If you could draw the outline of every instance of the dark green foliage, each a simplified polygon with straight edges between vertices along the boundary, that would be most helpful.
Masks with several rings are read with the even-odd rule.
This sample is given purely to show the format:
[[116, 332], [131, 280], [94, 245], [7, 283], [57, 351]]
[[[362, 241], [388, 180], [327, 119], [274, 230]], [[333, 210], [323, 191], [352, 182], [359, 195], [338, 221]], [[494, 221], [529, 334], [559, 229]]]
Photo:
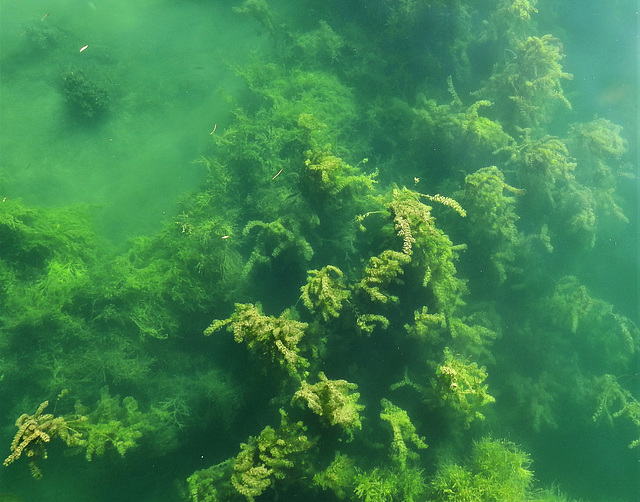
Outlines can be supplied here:
[[20, 200], [8, 199], [2, 203], [0, 215], [0, 235], [3, 245], [0, 252], [0, 258], [21, 273], [28, 277], [30, 271], [41, 269], [49, 259], [56, 258], [76, 262], [90, 260], [95, 254], [95, 237], [89, 225], [87, 208], [72, 208], [45, 210], [26, 207]]
[[[402, 0], [355, 2], [338, 9], [333, 2], [284, 2], [280, 9], [262, 0], [249, 0], [233, 9], [260, 24], [263, 43], [272, 45], [236, 71], [246, 86], [228, 123], [217, 128], [210, 148], [197, 162], [205, 171], [202, 187], [186, 196], [156, 234], [137, 237], [116, 253], [94, 236], [86, 209], [34, 209], [8, 197], [0, 203], [0, 392], [9, 413], [32, 410], [44, 395], [78, 399], [76, 415], [46, 417], [42, 409], [21, 419], [42, 423], [95, 463], [112, 449], [118, 462], [153, 453], [174, 478], [190, 473], [183, 499], [197, 502], [266, 500], [479, 501], [564, 500], [560, 495], [534, 488], [530, 457], [514, 443], [533, 445], [543, 484], [580, 477], [547, 452], [552, 430], [565, 436], [573, 456], [598, 458], [603, 444], [638, 447], [637, 363], [640, 335], [632, 317], [600, 290], [586, 264], [610, 262], [601, 237], [613, 243], [631, 213], [618, 184], [629, 176], [622, 128], [604, 118], [567, 125], [558, 114], [572, 112], [562, 86], [572, 77], [564, 71], [562, 45], [554, 36], [535, 34], [536, 1], [447, 2]], [[108, 86], [75, 69], [61, 83], [72, 114], [86, 122], [106, 115], [112, 102]], [[484, 437], [507, 431], [514, 442]], [[630, 296], [625, 277], [618, 296]], [[231, 336], [201, 337], [225, 329]], [[36, 433], [33, 446], [48, 442]]]
[[[89, 270], [96, 262], [96, 239], [90, 228], [86, 208], [47, 210], [29, 209], [19, 201], [5, 200], [0, 213], [0, 268], [4, 279], [0, 296], [0, 321], [1, 327], [0, 346], [4, 348], [4, 372], [6, 380], [14, 382], [26, 377], [41, 380], [33, 374], [27, 375], [11, 362], [15, 360], [27, 358], [36, 370], [46, 372], [48, 379], [52, 379], [52, 374], [48, 373], [52, 361], [67, 358], [62, 353], [68, 339], [82, 339], [87, 332], [88, 322], [82, 313], [87, 304], [91, 283]], [[55, 350], [33, 355], [33, 346], [56, 346]], [[43, 388], [50, 389], [49, 382], [45, 379]], [[51, 390], [59, 391], [62, 387]]]
[[289, 259], [298, 259], [304, 268], [313, 256], [314, 252], [311, 246], [301, 234], [299, 226], [295, 220], [287, 219], [288, 220], [279, 219], [269, 223], [258, 221], [249, 221], [243, 230], [243, 236], [248, 237], [255, 233], [255, 244], [252, 252], [244, 268], [244, 273], [248, 274], [258, 264], [267, 264], [284, 254]]
[[[138, 404], [135, 399], [129, 396], [122, 399], [118, 396], [110, 396], [107, 387], [103, 387], [100, 392], [100, 400], [93, 411], [80, 403], [76, 403], [76, 417], [66, 417], [66, 425], [79, 434], [76, 444], [78, 449], [82, 451], [88, 461], [106, 454], [107, 451], [114, 449], [123, 458], [129, 450], [139, 447], [139, 443], [145, 438], [153, 444], [153, 448], [160, 452], [171, 451], [175, 446], [175, 438], [169, 428], [169, 413], [155, 409], [145, 413], [138, 409]], [[151, 440], [148, 436], [155, 436]], [[162, 433], [169, 432], [168, 436]]]
[[99, 83], [86, 77], [83, 71], [79, 70], [69, 70], [62, 78], [62, 90], [70, 112], [77, 119], [93, 121], [99, 119], [109, 111], [110, 99], [108, 91]]
[[511, 49], [509, 55], [512, 59], [500, 72], [492, 75], [486, 92], [492, 101], [499, 101], [504, 107], [503, 123], [509, 124], [512, 131], [517, 127], [539, 127], [551, 121], [558, 106], [570, 109], [571, 105], [564, 95], [562, 86], [563, 80], [571, 80], [574, 76], [564, 72], [561, 63], [564, 57], [561, 43], [550, 34], [541, 37], [531, 36], [522, 41], [518, 41], [516, 47]]
[[503, 174], [495, 165], [479, 170], [465, 177], [465, 192], [463, 202], [468, 211], [469, 239], [469, 252], [473, 254], [489, 268], [493, 269], [493, 273], [488, 282], [489, 285], [504, 282], [508, 274], [514, 269], [512, 263], [515, 259], [522, 238], [518, 231], [516, 224], [519, 218], [515, 211], [516, 199], [504, 192], [509, 192], [524, 196], [524, 191], [515, 189], [505, 183]]
[[605, 420], [611, 427], [613, 424], [613, 419], [617, 419], [622, 417], [628, 419], [635, 428], [639, 437], [632, 440], [627, 447], [632, 448], [640, 447], [640, 403], [631, 392], [621, 387], [615, 376], [606, 374], [601, 377], [595, 379], [593, 383], [594, 395], [597, 402], [597, 407], [593, 417], [594, 421]]

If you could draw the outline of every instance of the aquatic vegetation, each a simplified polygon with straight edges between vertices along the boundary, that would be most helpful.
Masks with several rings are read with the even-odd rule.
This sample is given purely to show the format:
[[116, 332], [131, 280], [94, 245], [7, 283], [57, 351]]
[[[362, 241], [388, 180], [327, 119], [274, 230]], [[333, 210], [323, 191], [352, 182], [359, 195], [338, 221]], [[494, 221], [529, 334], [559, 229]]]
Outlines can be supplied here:
[[485, 100], [481, 100], [474, 103], [461, 113], [450, 113], [449, 118], [452, 130], [459, 129], [467, 138], [469, 145], [475, 150], [495, 152], [508, 147], [514, 143], [513, 138], [504, 131], [500, 123], [479, 114], [480, 107], [494, 107], [493, 103]]
[[350, 293], [342, 281], [343, 273], [340, 269], [331, 265], [327, 265], [320, 270], [312, 270], [308, 271], [307, 284], [301, 287], [302, 294], [301, 297], [305, 306], [312, 312], [321, 314], [324, 321], [327, 322], [333, 317], [339, 317], [343, 304], [349, 298]]
[[520, 142], [512, 148], [511, 163], [519, 163], [522, 167], [521, 172], [525, 187], [540, 204], [548, 205], [552, 208], [556, 207], [558, 198], [560, 197], [556, 184], [563, 186], [574, 179], [576, 164], [570, 156], [567, 146], [562, 140], [547, 135], [538, 139], [532, 138], [532, 129], [523, 129]]
[[[633, 318], [629, 236], [623, 234], [632, 203], [619, 181], [630, 178], [625, 130], [605, 117], [577, 123], [569, 102], [583, 98], [567, 91], [561, 40], [536, 33], [536, 15], [552, 26], [555, 13], [536, 0], [454, 1], [374, 0], [339, 9], [332, 3], [246, 1], [234, 8], [239, 22], [257, 21], [263, 36], [250, 64], [236, 68], [241, 84], [229, 101], [234, 110], [210, 134], [210, 146], [196, 162], [205, 178], [200, 188], [186, 195], [159, 230], [111, 250], [95, 236], [86, 209], [35, 209], [9, 197], [0, 202], [0, 391], [7, 411], [20, 416], [6, 465], [26, 456], [36, 477], [55, 437], [94, 464], [106, 456], [135, 477], [142, 467], [140, 457], [157, 454], [165, 472], [188, 473], [180, 497], [193, 502], [318, 499], [374, 501], [484, 501], [566, 500], [556, 491], [539, 488], [552, 481], [588, 484], [594, 470], [567, 471], [545, 446], [561, 435], [576, 455], [598, 459], [606, 433], [616, 439], [606, 448], [637, 447], [640, 416], [634, 366], [640, 349], [640, 333]], [[96, 119], [110, 107], [105, 88], [74, 71], [67, 79], [68, 105], [86, 119]], [[529, 457], [516, 443], [535, 446], [535, 460], [545, 465], [536, 487]], [[55, 413], [47, 415], [44, 402], [33, 415], [19, 413], [58, 393]], [[623, 278], [614, 285], [599, 284], [594, 265]], [[75, 413], [59, 414], [66, 393], [76, 401]], [[514, 442], [486, 437], [506, 430]], [[632, 468], [620, 460], [621, 477]], [[612, 254], [605, 246], [623, 240]], [[209, 336], [223, 330], [233, 336]]]
[[300, 389], [293, 395], [292, 403], [303, 400], [311, 410], [331, 426], [339, 425], [353, 438], [353, 430], [362, 428], [359, 412], [364, 409], [363, 405], [357, 404], [360, 393], [350, 392], [357, 389], [357, 385], [343, 380], [329, 380], [321, 371], [318, 375], [319, 382], [312, 385], [303, 380]]
[[269, 263], [272, 259], [277, 258], [285, 252], [290, 251], [289, 255], [293, 255], [304, 263], [308, 262], [313, 256], [314, 252], [311, 246], [301, 234], [298, 223], [288, 219], [284, 221], [280, 219], [269, 223], [258, 221], [249, 221], [243, 230], [243, 236], [249, 236], [254, 228], [258, 229], [255, 233], [256, 244], [244, 268], [244, 275], [248, 274], [258, 263]]
[[109, 94], [105, 88], [94, 80], [89, 79], [82, 70], [70, 70], [62, 78], [62, 89], [71, 114], [78, 119], [89, 120], [94, 120], [98, 119], [107, 113], [110, 107], [110, 99]]
[[426, 449], [427, 445], [424, 437], [419, 436], [406, 411], [395, 405], [385, 398], [380, 401], [383, 409], [380, 413], [380, 418], [389, 424], [393, 437], [391, 445], [391, 458], [402, 471], [407, 467], [407, 460], [419, 458], [417, 453], [408, 448], [407, 442], [411, 442], [418, 449]]
[[61, 261], [84, 262], [95, 259], [96, 242], [97, 238], [90, 222], [88, 207], [71, 207], [45, 210], [26, 206], [21, 200], [7, 198], [2, 204], [0, 215], [0, 233], [3, 243], [0, 257], [17, 270], [26, 272], [42, 266], [51, 258], [55, 257]]
[[250, 437], [247, 443], [240, 444], [241, 450], [236, 457], [234, 465], [234, 472], [231, 477], [231, 482], [235, 489], [250, 502], [260, 495], [277, 480], [283, 480], [289, 471], [293, 470], [297, 467], [294, 459], [312, 447], [314, 443], [304, 434], [305, 428], [302, 422], [290, 423], [286, 413], [281, 410], [281, 424], [276, 430], [268, 426], [264, 428], [258, 437]]
[[489, 41], [500, 44], [500, 51], [508, 48], [510, 51], [514, 44], [526, 37], [531, 32], [534, 25], [532, 18], [538, 12], [537, 5], [539, 0], [499, 0], [496, 8], [490, 17], [484, 28], [481, 38], [484, 41]]
[[[505, 195], [505, 190], [522, 196], [525, 192], [512, 187], [505, 183], [503, 173], [495, 166], [491, 166], [479, 170], [465, 177], [465, 189], [464, 202], [469, 212], [469, 244], [471, 252], [493, 269], [492, 279], [499, 284], [506, 280], [508, 273], [514, 271], [514, 262], [522, 237], [517, 228], [516, 223], [519, 218], [515, 211], [516, 198]], [[488, 280], [489, 285], [494, 281]]]
[[478, 360], [493, 362], [495, 361], [492, 351], [492, 346], [496, 340], [501, 337], [499, 320], [495, 312], [487, 305], [483, 311], [479, 311], [460, 317], [453, 316], [448, 319], [448, 326], [451, 338], [451, 347], [456, 351]]
[[353, 492], [354, 486], [354, 479], [356, 474], [355, 461], [346, 455], [336, 451], [334, 459], [328, 467], [322, 471], [315, 474], [313, 478], [313, 484], [324, 490], [330, 490], [341, 500], [346, 499]]
[[[602, 223], [609, 222], [604, 216], [612, 217], [619, 222], [627, 221], [615, 200], [615, 189], [617, 181], [613, 179], [613, 171], [602, 161], [596, 161], [596, 155], [585, 158], [585, 148], [576, 147], [576, 135], [579, 128], [575, 125], [570, 129], [570, 139], [562, 139], [547, 135], [537, 138], [534, 130], [529, 128], [523, 129], [518, 143], [504, 150], [510, 153], [509, 164], [515, 167], [526, 193], [522, 200], [522, 204], [527, 211], [529, 219], [540, 225], [549, 227], [553, 234], [567, 234], [569, 247], [592, 248], [598, 235], [608, 227]], [[602, 176], [595, 173], [596, 168], [602, 172]], [[554, 214], [560, 214], [562, 219], [554, 218]], [[563, 222], [562, 227], [558, 226], [559, 221]], [[597, 163], [599, 167], [593, 167]]]
[[628, 222], [616, 193], [616, 189], [621, 179], [633, 179], [634, 175], [621, 159], [627, 150], [627, 142], [621, 135], [622, 127], [604, 118], [599, 118], [590, 122], [573, 124], [570, 129], [568, 142], [571, 146], [580, 168], [576, 173], [576, 178], [581, 182], [594, 188], [593, 195], [598, 212], [620, 222]]
[[149, 435], [153, 436], [152, 446], [159, 451], [164, 451], [172, 448], [175, 439], [170, 432], [168, 424], [169, 414], [159, 409], [153, 409], [148, 412], [143, 412], [138, 409], [138, 403], [131, 395], [122, 399], [118, 396], [111, 396], [107, 387], [103, 387], [100, 392], [100, 399], [93, 410], [77, 402], [75, 407], [76, 418], [66, 418], [66, 423], [79, 434], [74, 446], [83, 451], [87, 461], [91, 461], [96, 456], [103, 456], [110, 449], [114, 449], [123, 458], [130, 449], [138, 448], [140, 439]]
[[11, 453], [4, 461], [5, 466], [9, 465], [21, 457], [23, 451], [29, 459], [31, 473], [34, 478], [42, 478], [41, 470], [37, 463], [38, 459], [47, 459], [46, 444], [50, 442], [52, 438], [59, 437], [70, 444], [75, 444], [78, 434], [69, 429], [64, 418], [56, 417], [52, 414], [42, 414], [50, 403], [46, 401], [41, 404], [33, 415], [23, 414], [18, 418], [15, 424], [19, 429], [11, 444]]
[[441, 203], [452, 208], [462, 216], [467, 215], [457, 202], [447, 197], [424, 195], [403, 187], [402, 189], [393, 188], [390, 199], [385, 208], [393, 221], [396, 234], [402, 241], [402, 253], [410, 258], [410, 269], [419, 276], [422, 287], [427, 287], [432, 291], [439, 309], [445, 313], [451, 313], [461, 302], [460, 296], [465, 292], [464, 282], [455, 276], [456, 272], [455, 263], [459, 247], [454, 246], [448, 236], [435, 225], [435, 219], [431, 213], [432, 208], [419, 201], [424, 197]]
[[513, 59], [499, 72], [491, 76], [489, 84], [486, 90], [492, 101], [499, 103], [507, 113], [505, 122], [515, 127], [540, 127], [549, 122], [557, 105], [571, 110], [571, 104], [564, 95], [561, 81], [573, 79], [573, 75], [563, 71], [561, 62], [564, 57], [561, 43], [553, 35], [548, 34], [541, 37], [531, 36], [520, 42], [513, 51]]
[[[57, 416], [43, 413], [49, 404], [48, 400], [43, 402], [33, 415], [23, 414], [16, 420], [16, 425], [19, 429], [11, 445], [11, 454], [4, 461], [5, 467], [21, 457], [23, 453], [28, 457], [31, 473], [34, 478], [42, 478], [42, 473], [37, 461], [48, 458], [46, 446], [54, 438], [60, 438], [70, 447], [72, 453], [83, 451], [88, 462], [96, 456], [103, 456], [108, 448], [113, 448], [123, 457], [129, 449], [138, 447], [138, 440], [143, 436], [157, 431], [162, 428], [166, 416], [157, 409], [147, 413], [139, 412], [137, 402], [131, 397], [126, 397], [120, 402], [120, 396], [111, 397], [106, 386], [101, 391], [101, 398], [92, 412], [77, 401], [75, 414]], [[171, 447], [170, 442], [155, 445], [161, 451]], [[67, 393], [63, 391], [59, 398]]]
[[488, 386], [482, 382], [488, 377], [485, 367], [478, 367], [476, 362], [471, 363], [457, 355], [452, 354], [447, 346], [444, 351], [444, 361], [437, 369], [435, 379], [433, 383], [436, 394], [445, 406], [448, 406], [452, 413], [462, 418], [465, 427], [469, 427], [474, 420], [484, 420], [485, 416], [479, 411], [483, 406], [495, 402], [495, 398], [487, 393]]
[[267, 2], [263, 0], [245, 0], [240, 7], [234, 7], [233, 11], [242, 14], [246, 14], [252, 17], [265, 27], [269, 31], [274, 31], [273, 17], [273, 13], [271, 8]]
[[230, 318], [222, 320], [215, 320], [203, 333], [208, 336], [224, 327], [234, 334], [234, 340], [238, 343], [246, 341], [248, 348], [261, 358], [265, 356], [295, 377], [306, 376], [305, 368], [309, 366], [309, 362], [299, 354], [300, 350], [298, 346], [304, 335], [304, 331], [309, 325], [290, 318], [290, 311], [286, 310], [278, 317], [266, 316], [261, 313], [260, 307], [252, 304], [236, 304], [236, 309]]
[[312, 216], [309, 221], [313, 226], [313, 234], [316, 240], [320, 237], [319, 245], [323, 245], [328, 241], [332, 242], [336, 250], [343, 248], [346, 253], [353, 253], [355, 244], [358, 240], [357, 228], [353, 223], [354, 218], [371, 208], [377, 182], [377, 171], [368, 174], [364, 172], [364, 167], [369, 161], [365, 158], [355, 166], [351, 166], [341, 158], [334, 155], [330, 145], [319, 146], [312, 133], [316, 126], [311, 121], [315, 120], [313, 116], [302, 114], [298, 123], [300, 127], [311, 128], [309, 141], [313, 149], [305, 151], [305, 169], [300, 175], [300, 189], [309, 205], [309, 211]]
[[[291, 53], [290, 57], [295, 60], [304, 60], [306, 67], [322, 67], [327, 65], [331, 65], [344, 58], [348, 57], [348, 49], [345, 39], [339, 34], [324, 20], [320, 20], [318, 29], [298, 34], [294, 39], [289, 49]], [[311, 63], [315, 61], [315, 66]]]
[[317, 149], [307, 151], [305, 164], [307, 168], [305, 184], [312, 198], [326, 199], [321, 201], [322, 204], [331, 204], [334, 210], [342, 208], [342, 204], [350, 202], [356, 195], [372, 193], [375, 181], [376, 173], [365, 175], [355, 168], [345, 163], [342, 159], [335, 156], [329, 152]]
[[426, 485], [422, 471], [414, 468], [397, 469], [383, 469], [375, 468], [369, 471], [359, 472], [354, 479], [355, 487], [353, 491], [355, 496], [354, 500], [361, 500], [367, 502], [384, 502], [397, 500], [401, 500], [411, 502], [417, 502], [423, 499], [426, 489]]
[[205, 469], [195, 471], [192, 475], [187, 478], [187, 486], [188, 496], [192, 502], [220, 502], [223, 500], [233, 501], [234, 500], [243, 500], [242, 496], [235, 490], [230, 481], [235, 459], [231, 458]]
[[[576, 277], [568, 276], [559, 280], [551, 297], [542, 300], [541, 309], [547, 312], [546, 317], [565, 333], [580, 337], [582, 341], [579, 352], [589, 363], [590, 367], [608, 372], [625, 369], [640, 347], [640, 331], [629, 319], [615, 312], [612, 305], [600, 299], [592, 297], [589, 291]], [[597, 355], [597, 363], [589, 360]], [[606, 337], [600, 336], [603, 332], [607, 333]]]
[[423, 500], [427, 487], [423, 471], [414, 467], [407, 467], [401, 468], [393, 467], [389, 468], [375, 467], [369, 470], [363, 470], [355, 466], [355, 461], [346, 455], [337, 452], [335, 458], [327, 468], [314, 476], [314, 484], [325, 490], [330, 490], [341, 500], [360, 500], [372, 502], [380, 502], [397, 500], [408, 501], [416, 501]]
[[[331, 72], [323, 71], [308, 71], [298, 68], [288, 69], [274, 63], [256, 62], [238, 70], [240, 75], [264, 107], [257, 113], [238, 112], [238, 123], [224, 132], [217, 140], [220, 144], [231, 143], [242, 148], [231, 158], [260, 161], [268, 166], [275, 167], [274, 162], [278, 162], [278, 150], [291, 154], [291, 147], [308, 137], [309, 130], [291, 128], [303, 114], [311, 114], [317, 123], [325, 125], [315, 129], [315, 135], [322, 137], [323, 141], [318, 140], [320, 145], [343, 143], [335, 140], [338, 133], [349, 135], [357, 119], [352, 91]], [[280, 155], [280, 161], [290, 161], [289, 155]], [[257, 142], [245, 141], [250, 138], [256, 138]], [[270, 176], [276, 175], [277, 169]], [[263, 153], [258, 156], [254, 155], [259, 152]]]
[[529, 469], [531, 462], [529, 456], [509, 441], [484, 438], [474, 443], [471, 455], [467, 463], [463, 466], [453, 463], [444, 464], [438, 470], [430, 485], [434, 500], [441, 501], [461, 502], [488, 501], [521, 501], [528, 500], [528, 492], [533, 480], [533, 472]]
[[553, 380], [549, 372], [543, 372], [535, 379], [529, 376], [513, 375], [510, 387], [513, 391], [522, 413], [530, 423], [534, 431], [540, 432], [543, 427], [548, 427], [552, 429], [558, 428], [559, 417], [557, 416], [559, 407], [558, 402], [558, 396], [562, 394], [561, 385]]
[[402, 253], [397, 251], [385, 250], [378, 256], [372, 256], [369, 260], [368, 266], [364, 269], [364, 276], [358, 284], [358, 288], [368, 294], [371, 301], [385, 303], [389, 301], [394, 302], [398, 302], [398, 297], [384, 292], [382, 288], [386, 289], [393, 283], [399, 282], [398, 276], [404, 273], [402, 265], [409, 263], [411, 260], [407, 253]]
[[414, 312], [414, 322], [411, 324], [405, 324], [405, 329], [410, 336], [415, 337], [427, 343], [435, 345], [441, 341], [446, 332], [447, 324], [445, 315], [441, 313], [432, 314], [428, 312], [428, 306], [423, 306], [421, 310]]
[[[606, 374], [601, 377], [597, 377], [593, 383], [594, 395], [597, 401], [597, 407], [593, 417], [593, 421], [605, 420], [611, 426], [613, 426], [613, 420], [622, 417], [626, 417], [637, 430], [639, 437], [630, 442], [628, 447], [632, 448], [640, 446], [640, 403], [631, 392], [622, 387], [615, 376]], [[613, 411], [614, 408], [618, 408], [617, 410]]]

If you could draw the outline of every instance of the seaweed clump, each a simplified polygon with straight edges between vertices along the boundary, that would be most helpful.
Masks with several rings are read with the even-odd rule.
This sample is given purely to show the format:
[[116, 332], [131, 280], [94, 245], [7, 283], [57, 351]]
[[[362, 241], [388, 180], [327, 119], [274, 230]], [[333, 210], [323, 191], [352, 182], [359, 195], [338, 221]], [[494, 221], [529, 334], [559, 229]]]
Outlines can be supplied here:
[[[326, 499], [378, 502], [563, 500], [561, 496], [535, 489], [530, 457], [515, 444], [538, 444], [536, 459], [561, 482], [577, 482], [548, 452], [549, 428], [558, 428], [575, 453], [598, 456], [600, 425], [616, 429], [612, 447], [640, 447], [640, 408], [635, 367], [640, 351], [640, 329], [600, 293], [585, 263], [604, 264], [622, 274], [599, 244], [626, 224], [630, 204], [618, 192], [620, 180], [631, 175], [625, 167], [626, 144], [620, 126], [600, 118], [584, 123], [561, 123], [571, 112], [562, 43], [551, 35], [537, 36], [532, 20], [542, 6], [533, 0], [498, 0], [489, 3], [376, 0], [350, 3], [350, 20], [329, 1], [299, 14], [324, 17], [291, 26], [265, 0], [249, 0], [235, 10], [261, 23], [264, 36], [273, 38], [274, 50], [239, 70], [248, 98], [234, 109], [234, 118], [212, 134], [212, 151], [199, 161], [207, 170], [204, 186], [181, 203], [179, 213], [156, 236], [139, 237], [121, 256], [103, 258], [91, 234], [68, 211], [33, 211], [12, 200], [0, 202], [0, 390], [11, 407], [10, 389], [19, 389], [21, 407], [66, 388], [78, 399], [74, 414], [57, 417], [39, 411], [21, 416], [8, 464], [21, 454], [43, 459], [47, 440], [58, 436], [89, 461], [110, 453], [121, 463], [144, 441], [169, 460], [175, 443], [214, 464], [186, 478], [183, 497], [191, 502]], [[111, 87], [74, 69], [62, 82], [68, 105], [77, 119], [96, 120], [109, 112]], [[490, 437], [507, 429], [513, 442]], [[109, 396], [105, 385], [128, 397]], [[485, 35], [473, 36], [471, 28], [481, 26]], [[404, 55], [398, 47], [419, 47]], [[290, 9], [312, 4], [302, 0]]]
[[89, 78], [80, 70], [70, 70], [63, 75], [62, 80], [62, 89], [68, 109], [73, 117], [89, 121], [93, 121], [101, 118], [105, 116], [109, 110], [110, 106], [110, 95], [106, 88], [94, 79]]

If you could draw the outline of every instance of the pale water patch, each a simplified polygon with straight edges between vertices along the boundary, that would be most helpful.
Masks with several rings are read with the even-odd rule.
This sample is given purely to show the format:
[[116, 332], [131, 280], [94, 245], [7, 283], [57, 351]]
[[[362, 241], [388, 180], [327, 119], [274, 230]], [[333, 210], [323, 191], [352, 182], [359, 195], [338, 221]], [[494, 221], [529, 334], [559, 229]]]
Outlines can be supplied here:
[[[233, 2], [157, 0], [29, 1], [0, 0], [0, 180], [0, 197], [22, 197], [28, 204], [59, 205], [86, 203], [98, 205], [98, 217], [104, 234], [116, 238], [149, 231], [174, 210], [176, 201], [183, 192], [196, 188], [205, 173], [193, 163], [211, 143], [210, 133], [216, 123], [220, 132], [228, 121], [231, 107], [225, 97], [237, 93], [242, 84], [234, 75], [231, 67], [244, 63], [251, 48], [259, 43], [253, 23], [232, 11]], [[83, 108], [71, 99], [75, 92], [95, 107]], [[69, 81], [81, 83], [64, 91]]]

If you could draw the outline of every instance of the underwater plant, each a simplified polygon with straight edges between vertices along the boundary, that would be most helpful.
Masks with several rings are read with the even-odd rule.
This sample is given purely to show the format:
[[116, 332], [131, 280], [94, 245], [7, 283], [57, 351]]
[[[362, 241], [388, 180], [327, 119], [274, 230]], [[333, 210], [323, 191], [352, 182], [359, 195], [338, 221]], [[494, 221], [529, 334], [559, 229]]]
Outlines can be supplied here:
[[529, 36], [523, 41], [518, 41], [513, 51], [512, 60], [499, 72], [494, 73], [490, 78], [487, 88], [478, 92], [478, 95], [488, 95], [491, 101], [497, 103], [502, 117], [501, 123], [510, 125], [511, 131], [516, 131], [518, 127], [530, 127], [539, 128], [551, 121], [558, 106], [571, 110], [571, 104], [564, 94], [561, 81], [573, 79], [573, 75], [563, 71], [561, 62], [564, 57], [560, 41], [552, 35], [548, 34], [541, 37]]
[[312, 385], [303, 380], [300, 389], [293, 395], [292, 404], [302, 399], [311, 410], [331, 426], [340, 425], [352, 439], [354, 429], [362, 429], [361, 419], [359, 412], [363, 410], [364, 406], [357, 403], [360, 394], [351, 391], [357, 389], [357, 385], [343, 380], [329, 380], [322, 371], [318, 374], [319, 382]]
[[266, 356], [285, 370], [292, 376], [299, 377], [305, 377], [307, 373], [304, 369], [309, 366], [309, 362], [299, 354], [300, 350], [298, 343], [302, 340], [307, 324], [291, 319], [289, 310], [284, 311], [279, 317], [265, 316], [261, 313], [260, 307], [252, 304], [236, 304], [236, 309], [230, 318], [222, 320], [216, 320], [204, 331], [204, 335], [208, 336], [224, 327], [234, 334], [234, 340], [238, 343], [246, 341], [248, 348], [257, 355], [262, 357]]
[[522, 242], [522, 237], [517, 228], [516, 223], [519, 218], [515, 210], [516, 199], [505, 194], [505, 190], [517, 195], [522, 195], [526, 192], [512, 187], [505, 182], [503, 173], [495, 166], [490, 166], [479, 170], [465, 177], [464, 203], [468, 210], [468, 223], [469, 251], [493, 269], [492, 278], [486, 281], [490, 285], [494, 280], [499, 284], [506, 280], [508, 273], [514, 271], [513, 261]]
[[407, 466], [407, 460], [419, 458], [418, 454], [408, 448], [407, 442], [411, 442], [418, 449], [425, 449], [429, 446], [425, 443], [425, 438], [419, 436], [406, 411], [395, 405], [385, 398], [380, 401], [383, 409], [380, 413], [380, 418], [389, 424], [393, 437], [391, 445], [391, 459], [399, 466], [400, 470], [404, 470]]
[[333, 317], [339, 317], [344, 302], [348, 300], [350, 292], [345, 286], [342, 280], [343, 272], [337, 267], [331, 265], [327, 265], [319, 270], [312, 270], [308, 271], [307, 283], [301, 287], [302, 294], [301, 297], [305, 306], [312, 312], [321, 314], [324, 321], [327, 322]]
[[259, 436], [249, 438], [248, 442], [240, 445], [241, 450], [236, 457], [234, 465], [234, 472], [231, 477], [231, 482], [235, 489], [250, 502], [260, 495], [277, 480], [285, 479], [287, 472], [296, 469], [295, 457], [313, 447], [313, 440], [309, 439], [304, 433], [306, 429], [301, 422], [292, 423], [288, 421], [287, 414], [281, 409], [281, 424], [276, 430], [268, 426], [263, 429]]
[[483, 382], [488, 377], [485, 367], [478, 367], [477, 363], [468, 361], [452, 353], [449, 348], [445, 346], [443, 363], [438, 366], [433, 384], [437, 396], [454, 414], [461, 417], [466, 428], [475, 420], [484, 420], [485, 416], [479, 411], [483, 406], [495, 402], [495, 398], [487, 393], [487, 385]]
[[466, 464], [461, 466], [454, 463], [448, 463], [441, 466], [436, 473], [430, 484], [430, 491], [435, 500], [439, 502], [480, 502], [523, 501], [528, 500], [529, 489], [533, 481], [533, 473], [530, 469], [531, 460], [528, 455], [520, 450], [516, 445], [509, 441], [492, 439], [487, 437], [474, 442], [469, 460]]
[[[157, 451], [166, 451], [174, 440], [166, 424], [166, 413], [155, 409], [146, 413], [139, 411], [137, 402], [131, 397], [125, 397], [121, 402], [119, 396], [111, 397], [106, 386], [101, 391], [101, 398], [93, 411], [77, 402], [74, 414], [56, 416], [43, 412], [49, 405], [48, 401], [43, 402], [33, 415], [23, 414], [15, 421], [18, 430], [11, 444], [11, 453], [4, 461], [5, 466], [9, 465], [20, 458], [24, 452], [29, 461], [29, 466], [33, 477], [38, 479], [43, 476], [38, 461], [48, 457], [46, 448], [53, 438], [60, 438], [69, 446], [71, 454], [84, 452], [86, 460], [90, 461], [96, 456], [103, 456], [107, 450], [113, 448], [123, 458], [129, 449], [139, 447], [139, 438], [162, 431], [155, 438]], [[163, 444], [156, 442], [164, 435]], [[64, 390], [58, 397], [65, 395]]]
[[[531, 457], [515, 443], [534, 445], [542, 486], [552, 480], [590, 486], [594, 467], [568, 468], [547, 442], [574, 439], [571, 454], [597, 461], [605, 448], [639, 446], [640, 409], [635, 384], [640, 335], [634, 320], [632, 242], [620, 230], [633, 215], [628, 189], [620, 182], [632, 177], [624, 128], [602, 117], [577, 123], [569, 99], [585, 110], [590, 106], [573, 87], [569, 94], [561, 40], [538, 32], [535, 21], [562, 34], [561, 10], [536, 0], [451, 1], [377, 0], [342, 2], [246, 0], [229, 9], [250, 33], [258, 24], [260, 46], [245, 66], [235, 60], [237, 46], [216, 47], [236, 68], [238, 79], [222, 92], [233, 112], [220, 119], [198, 152], [203, 184], [186, 195], [156, 233], [135, 237], [113, 250], [95, 236], [86, 209], [34, 209], [9, 196], [0, 203], [0, 391], [7, 414], [65, 389], [77, 398], [74, 414], [48, 413], [44, 402], [33, 414], [21, 414], [5, 465], [31, 459], [34, 476], [56, 440], [91, 462], [88, 474], [112, 478], [113, 463], [140, 485], [129, 496], [146, 496], [144, 482], [158, 490], [156, 471], [184, 478], [179, 496], [192, 502], [275, 500], [345, 500], [377, 502], [566, 500], [559, 492], [534, 486]], [[106, 117], [114, 103], [110, 86], [73, 69], [62, 84], [70, 112], [86, 122]], [[623, 276], [621, 284], [598, 282], [599, 266]], [[203, 93], [220, 80], [202, 66]], [[610, 468], [622, 478], [632, 468], [624, 458]], [[210, 64], [213, 48], [202, 43], [195, 52]], [[192, 8], [220, 8], [220, 2], [193, 2]], [[158, 456], [158, 468], [149, 476], [148, 456]], [[507, 430], [514, 443], [489, 436]], [[576, 438], [575, 423], [589, 433]], [[153, 197], [151, 184], [140, 191]], [[232, 336], [208, 336], [223, 330]]]
[[71, 429], [63, 417], [56, 417], [52, 414], [43, 413], [50, 403], [46, 401], [41, 404], [33, 415], [23, 414], [17, 419], [15, 425], [19, 428], [11, 444], [11, 454], [5, 459], [3, 464], [7, 466], [20, 458], [24, 452], [29, 459], [29, 465], [32, 476], [38, 479], [42, 477], [42, 472], [38, 464], [38, 460], [47, 458], [46, 446], [54, 438], [59, 437], [70, 445], [76, 444], [79, 434]]
[[80, 70], [69, 70], [62, 78], [62, 89], [71, 114], [79, 119], [95, 121], [105, 115], [110, 110], [110, 96], [106, 89], [95, 81], [90, 79]]

